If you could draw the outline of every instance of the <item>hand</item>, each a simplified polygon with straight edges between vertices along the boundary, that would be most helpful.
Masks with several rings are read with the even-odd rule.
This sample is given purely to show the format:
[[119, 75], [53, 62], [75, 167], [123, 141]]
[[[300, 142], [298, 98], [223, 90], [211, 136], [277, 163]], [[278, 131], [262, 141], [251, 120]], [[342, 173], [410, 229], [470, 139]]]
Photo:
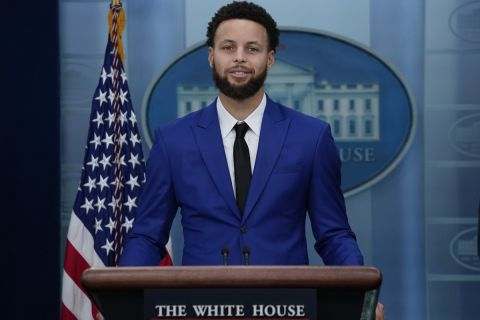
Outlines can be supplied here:
[[386, 320], [385, 312], [383, 303], [378, 303], [376, 307], [375, 314], [375, 319], [378, 320]]

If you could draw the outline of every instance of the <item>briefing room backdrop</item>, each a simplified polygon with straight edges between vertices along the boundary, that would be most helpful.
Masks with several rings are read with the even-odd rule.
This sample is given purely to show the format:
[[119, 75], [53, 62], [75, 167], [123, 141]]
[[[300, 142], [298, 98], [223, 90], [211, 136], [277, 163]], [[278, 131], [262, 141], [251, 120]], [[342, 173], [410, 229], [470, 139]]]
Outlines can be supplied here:
[[[372, 0], [265, 0], [256, 2], [265, 7], [277, 21], [280, 27], [308, 28], [337, 35], [367, 48], [390, 65], [404, 82], [413, 100], [416, 123], [414, 137], [406, 153], [397, 165], [372, 186], [347, 198], [348, 215], [368, 264], [380, 267], [384, 277], [380, 299], [386, 306], [389, 319], [477, 319], [480, 314], [478, 295], [480, 291], [480, 262], [476, 252], [476, 220], [480, 197], [480, 26], [480, 1], [456, 0], [416, 0], [394, 1]], [[99, 76], [107, 35], [107, 17], [109, 1], [91, 0], [59, 0], [61, 95], [61, 234], [62, 252], [71, 211], [79, 182], [92, 98]], [[125, 61], [133, 107], [140, 114], [147, 89], [166, 67], [188, 48], [204, 40], [207, 23], [215, 11], [227, 1], [217, 0], [124, 0], [127, 22], [124, 34]], [[181, 231], [177, 220], [172, 231], [174, 262], [180, 263]], [[312, 249], [309, 253], [313, 265], [322, 263]], [[148, 145], [144, 143], [144, 153], [148, 155]]]

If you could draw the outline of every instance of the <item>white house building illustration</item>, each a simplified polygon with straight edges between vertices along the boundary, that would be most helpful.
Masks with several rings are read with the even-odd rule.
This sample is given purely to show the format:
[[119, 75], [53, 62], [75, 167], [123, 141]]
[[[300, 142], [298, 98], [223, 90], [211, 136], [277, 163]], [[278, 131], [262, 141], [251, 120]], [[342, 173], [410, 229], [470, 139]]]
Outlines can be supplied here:
[[[453, 136], [455, 143], [461, 150], [466, 151], [477, 156], [480, 156], [480, 121], [476, 121], [468, 125], [456, 127], [453, 132]], [[476, 117], [480, 117], [479, 113]]]
[[471, 12], [472, 13], [467, 13], [459, 14], [457, 20], [457, 27], [462, 30], [473, 30], [480, 31], [480, 9], [476, 9]]
[[[459, 240], [458, 245], [457, 243], [456, 251], [457, 255], [468, 255], [474, 257], [478, 256], [477, 255], [477, 238], [476, 234], [473, 238], [469, 239]], [[477, 260], [478, 262], [478, 257]]]
[[[330, 123], [335, 140], [356, 142], [369, 141], [379, 141], [380, 135], [379, 118], [380, 114], [379, 103], [379, 85], [374, 83], [330, 83], [326, 80], [315, 83], [315, 70], [297, 66], [278, 59], [269, 73], [265, 85], [266, 91], [273, 100], [307, 114], [326, 121]], [[214, 86], [189, 84], [182, 84], [177, 86], [177, 108], [179, 117], [207, 106], [217, 95], [217, 90]]]

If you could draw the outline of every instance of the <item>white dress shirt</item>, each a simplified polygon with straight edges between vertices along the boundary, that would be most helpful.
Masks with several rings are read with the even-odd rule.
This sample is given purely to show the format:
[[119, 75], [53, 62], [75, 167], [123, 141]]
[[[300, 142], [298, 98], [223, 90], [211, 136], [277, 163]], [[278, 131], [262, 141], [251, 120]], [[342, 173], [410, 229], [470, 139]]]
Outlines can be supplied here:
[[[233, 147], [236, 135], [234, 127], [237, 123], [241, 122], [234, 118], [225, 108], [219, 98], [217, 98], [216, 106], [225, 153], [226, 157], [234, 194], [236, 193], [234, 173]], [[262, 100], [257, 108], [243, 121], [247, 123], [249, 128], [245, 135], [245, 140], [249, 149], [251, 168], [253, 174], [258, 147], [262, 120], [266, 105], [266, 96], [264, 93]]]

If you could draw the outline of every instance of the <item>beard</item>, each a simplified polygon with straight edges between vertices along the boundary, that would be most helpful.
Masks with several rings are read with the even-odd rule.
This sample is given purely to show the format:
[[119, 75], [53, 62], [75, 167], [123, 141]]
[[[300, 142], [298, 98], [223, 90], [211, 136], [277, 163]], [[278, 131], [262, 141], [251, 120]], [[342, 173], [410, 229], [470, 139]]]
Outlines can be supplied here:
[[233, 99], [238, 100], [244, 100], [251, 97], [257, 93], [263, 85], [265, 81], [267, 74], [267, 68], [264, 69], [259, 75], [252, 78], [246, 83], [242, 85], [232, 85], [228, 80], [226, 76], [222, 77], [217, 71], [213, 63], [212, 70], [212, 76], [216, 86], [223, 94]]

